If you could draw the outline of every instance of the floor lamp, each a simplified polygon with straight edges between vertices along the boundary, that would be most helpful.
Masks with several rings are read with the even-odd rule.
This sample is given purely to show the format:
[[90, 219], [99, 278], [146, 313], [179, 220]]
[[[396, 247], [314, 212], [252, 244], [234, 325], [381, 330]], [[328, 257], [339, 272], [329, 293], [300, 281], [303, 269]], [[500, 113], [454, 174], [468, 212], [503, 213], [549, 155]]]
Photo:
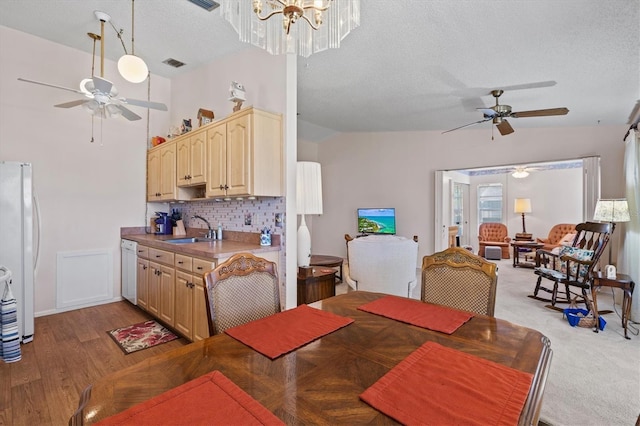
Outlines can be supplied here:
[[531, 203], [530, 199], [526, 198], [516, 198], [514, 201], [514, 213], [522, 213], [522, 233], [516, 233], [516, 240], [531, 240], [532, 234], [526, 232], [525, 221], [525, 213], [531, 213]]
[[297, 162], [297, 169], [296, 190], [297, 210], [297, 214], [301, 215], [301, 221], [297, 235], [297, 258], [298, 266], [306, 267], [310, 265], [311, 249], [311, 236], [305, 220], [305, 214], [323, 214], [322, 197], [321, 168], [319, 163], [311, 162]]
[[[615, 229], [615, 223], [622, 222], [626, 222], [630, 221], [630, 217], [627, 199], [601, 199], [597, 201], [593, 219], [603, 222], [609, 222], [611, 226], [611, 234], [612, 236]], [[612, 244], [609, 244], [609, 259], [608, 264], [611, 265], [612, 259]]]

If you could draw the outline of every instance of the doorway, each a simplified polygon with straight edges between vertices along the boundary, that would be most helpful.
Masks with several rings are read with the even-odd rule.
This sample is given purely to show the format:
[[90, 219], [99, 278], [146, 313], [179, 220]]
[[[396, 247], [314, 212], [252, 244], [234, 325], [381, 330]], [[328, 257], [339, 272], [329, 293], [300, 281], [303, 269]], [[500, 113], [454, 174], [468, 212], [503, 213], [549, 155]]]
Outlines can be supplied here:
[[[553, 223], [580, 223], [591, 219], [596, 203], [600, 196], [600, 157], [587, 157], [575, 159], [462, 169], [436, 171], [434, 241], [435, 251], [443, 251], [448, 245], [448, 228], [460, 220], [462, 231], [459, 245], [470, 245], [477, 251], [477, 233], [478, 221], [476, 208], [477, 202], [477, 188], [480, 183], [491, 181], [502, 181], [504, 186], [503, 221], [514, 236], [519, 226], [520, 216], [513, 211], [514, 198], [532, 198], [533, 212], [527, 216], [527, 229], [532, 228], [537, 236], [545, 237]], [[572, 188], [573, 198], [569, 199], [561, 195], [568, 188]], [[525, 178], [516, 172], [525, 171]]]

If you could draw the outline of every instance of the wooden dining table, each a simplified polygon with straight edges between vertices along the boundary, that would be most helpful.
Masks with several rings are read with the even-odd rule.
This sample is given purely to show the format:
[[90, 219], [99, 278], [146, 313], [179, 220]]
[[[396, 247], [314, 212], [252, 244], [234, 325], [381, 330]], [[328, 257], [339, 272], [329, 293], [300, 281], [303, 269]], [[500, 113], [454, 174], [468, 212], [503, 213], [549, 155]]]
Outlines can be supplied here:
[[422, 328], [359, 310], [359, 306], [385, 296], [384, 294], [355, 291], [318, 301], [310, 305], [355, 320], [351, 324], [273, 360], [257, 352], [226, 334], [216, 335], [147, 359], [133, 366], [105, 376], [85, 389], [80, 396], [78, 409], [70, 419], [69, 425], [90, 424], [120, 412], [217, 369], [286, 424], [397, 424], [393, 419], [378, 411], [360, 399], [359, 395], [423, 344], [430, 341], [531, 374], [533, 381], [519, 420], [521, 425], [537, 425], [545, 384], [552, 355], [549, 340], [540, 332], [493, 317], [476, 315], [450, 335]]

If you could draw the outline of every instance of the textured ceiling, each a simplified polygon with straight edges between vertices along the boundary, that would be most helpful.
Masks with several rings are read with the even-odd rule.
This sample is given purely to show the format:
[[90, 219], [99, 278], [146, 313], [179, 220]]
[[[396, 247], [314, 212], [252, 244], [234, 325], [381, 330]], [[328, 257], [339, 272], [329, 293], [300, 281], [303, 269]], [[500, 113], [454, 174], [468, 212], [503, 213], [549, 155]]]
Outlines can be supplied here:
[[[640, 96], [640, 0], [361, 0], [361, 25], [345, 38], [341, 48], [298, 59], [298, 107], [302, 137], [315, 141], [333, 132], [366, 131], [445, 130], [482, 119], [476, 108], [495, 104], [489, 90], [553, 81], [553, 86], [504, 91], [499, 103], [511, 105], [514, 111], [561, 107], [571, 110], [567, 116], [510, 119], [513, 128], [532, 127], [624, 125]], [[232, 52], [253, 47], [239, 42], [236, 33], [219, 15], [219, 10], [208, 12], [184, 0], [136, 0], [135, 5], [135, 53], [144, 58], [152, 73], [168, 77], [191, 70]], [[93, 48], [86, 32], [100, 32], [93, 10], [109, 13], [116, 28], [124, 28], [125, 44], [130, 47], [131, 3], [123, 0], [0, 0], [0, 24], [89, 52]], [[106, 57], [115, 60], [123, 53], [112, 28], [107, 28]], [[161, 62], [168, 58], [178, 59], [188, 65], [175, 70]], [[476, 125], [490, 128], [490, 122]]]

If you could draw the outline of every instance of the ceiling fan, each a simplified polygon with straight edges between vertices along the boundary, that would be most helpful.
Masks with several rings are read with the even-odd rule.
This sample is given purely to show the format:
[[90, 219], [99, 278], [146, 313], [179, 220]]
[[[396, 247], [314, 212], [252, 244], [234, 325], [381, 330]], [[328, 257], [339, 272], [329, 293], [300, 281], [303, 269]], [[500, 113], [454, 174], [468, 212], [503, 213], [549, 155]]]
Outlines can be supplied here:
[[510, 169], [511, 174], [513, 177], [518, 179], [527, 177], [530, 173], [532, 171], [536, 171], [541, 169], [537, 167], [521, 166], [516, 166]]
[[104, 60], [104, 23], [110, 21], [110, 16], [103, 12], [95, 11], [95, 16], [101, 21], [101, 35], [97, 35], [92, 33], [88, 33], [89, 37], [94, 40], [94, 60], [95, 58], [95, 43], [97, 40], [101, 41], [101, 73], [100, 77], [94, 75], [92, 66], [92, 77], [84, 79], [80, 82], [79, 90], [56, 85], [22, 78], [17, 79], [21, 81], [69, 91], [83, 96], [83, 99], [75, 100], [55, 105], [54, 106], [60, 108], [71, 108], [77, 106], [83, 106], [90, 114], [104, 118], [114, 117], [120, 115], [130, 121], [141, 120], [140, 116], [129, 109], [124, 105], [131, 105], [149, 108], [158, 110], [167, 111], [166, 105], [161, 103], [121, 97], [118, 97], [118, 91], [112, 82], [103, 78]]
[[491, 90], [490, 94], [495, 98], [495, 105], [489, 108], [476, 108], [483, 113], [483, 119], [478, 121], [463, 125], [443, 132], [443, 134], [476, 124], [482, 123], [491, 120], [495, 124], [501, 135], [513, 134], [514, 130], [506, 118], [513, 118], [536, 117], [560, 115], [566, 115], [569, 111], [566, 107], [513, 112], [510, 105], [499, 105], [499, 97], [505, 92], [501, 89]]

